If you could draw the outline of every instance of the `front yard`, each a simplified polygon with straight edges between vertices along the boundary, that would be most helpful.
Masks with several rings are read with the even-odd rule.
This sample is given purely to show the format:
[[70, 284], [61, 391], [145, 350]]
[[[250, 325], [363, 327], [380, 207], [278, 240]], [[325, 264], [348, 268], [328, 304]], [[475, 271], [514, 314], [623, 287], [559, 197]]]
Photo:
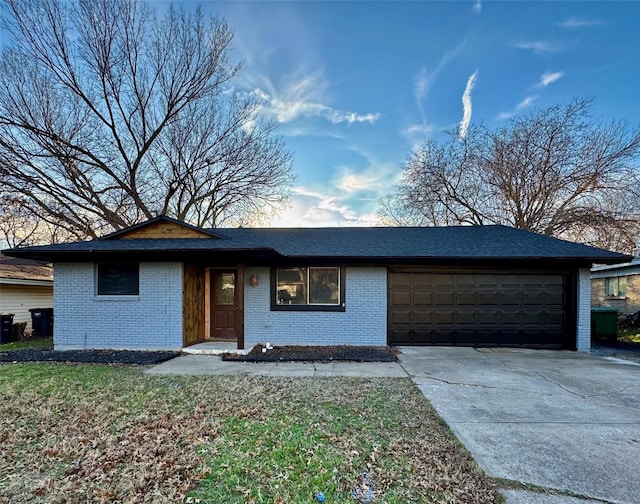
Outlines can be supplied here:
[[502, 502], [492, 483], [484, 476], [409, 379], [284, 379], [245, 377], [153, 377], [145, 375], [140, 367], [45, 364], [0, 364], [0, 502], [126, 502], [285, 503], [313, 502], [315, 492], [323, 492], [327, 502], [407, 502]]

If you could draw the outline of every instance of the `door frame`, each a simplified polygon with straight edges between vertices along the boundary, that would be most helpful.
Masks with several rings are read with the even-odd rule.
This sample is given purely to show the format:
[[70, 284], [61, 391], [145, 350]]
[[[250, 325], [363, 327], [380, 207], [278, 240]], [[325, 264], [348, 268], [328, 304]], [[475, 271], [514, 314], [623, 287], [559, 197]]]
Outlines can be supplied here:
[[212, 325], [213, 321], [211, 312], [212, 304], [212, 288], [214, 288], [212, 280], [211, 272], [235, 272], [235, 301], [234, 305], [237, 349], [244, 349], [244, 267], [243, 263], [239, 263], [234, 266], [226, 267], [218, 266], [205, 268], [205, 301], [204, 312], [205, 326], [204, 337], [205, 341], [217, 341], [212, 336]]

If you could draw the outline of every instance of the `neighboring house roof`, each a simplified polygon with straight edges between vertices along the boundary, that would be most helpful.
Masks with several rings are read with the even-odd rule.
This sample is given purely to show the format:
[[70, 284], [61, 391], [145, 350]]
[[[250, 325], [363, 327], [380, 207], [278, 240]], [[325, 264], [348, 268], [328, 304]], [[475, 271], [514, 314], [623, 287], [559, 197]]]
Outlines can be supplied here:
[[619, 264], [607, 265], [599, 265], [595, 266], [591, 269], [592, 273], [591, 278], [603, 278], [617, 276], [640, 275], [640, 257], [636, 257], [632, 261]]
[[53, 285], [53, 270], [46, 262], [27, 259], [14, 257], [8, 257], [0, 253], [0, 284], [25, 285]]

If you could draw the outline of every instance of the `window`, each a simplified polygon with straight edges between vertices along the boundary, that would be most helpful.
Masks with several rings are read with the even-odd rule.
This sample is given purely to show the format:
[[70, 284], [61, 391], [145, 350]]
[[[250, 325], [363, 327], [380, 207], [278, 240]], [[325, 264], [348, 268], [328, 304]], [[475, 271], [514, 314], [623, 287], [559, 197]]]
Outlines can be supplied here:
[[289, 267], [287, 268], [274, 268], [272, 275], [272, 310], [291, 310], [344, 311], [344, 268], [334, 267]]
[[97, 295], [139, 295], [139, 263], [99, 263], [97, 266]]
[[605, 285], [606, 292], [605, 290], [606, 297], [611, 298], [623, 298], [626, 296], [627, 284], [627, 276], [622, 277], [614, 277], [606, 278]]

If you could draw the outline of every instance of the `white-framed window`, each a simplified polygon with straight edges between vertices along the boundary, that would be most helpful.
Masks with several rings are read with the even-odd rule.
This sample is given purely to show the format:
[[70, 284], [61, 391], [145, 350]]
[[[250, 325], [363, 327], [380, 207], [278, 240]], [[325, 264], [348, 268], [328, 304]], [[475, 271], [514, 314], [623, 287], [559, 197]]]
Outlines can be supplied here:
[[139, 295], [139, 263], [98, 263], [96, 269], [96, 294], [99, 296], [135, 296]]
[[302, 266], [300, 267], [281, 267], [273, 268], [272, 277], [272, 309], [279, 310], [335, 310], [340, 311], [344, 309], [344, 268], [331, 266]]
[[626, 296], [627, 286], [627, 276], [622, 276], [620, 277], [610, 277], [605, 279], [605, 293], [606, 297], [611, 298], [623, 298]]

